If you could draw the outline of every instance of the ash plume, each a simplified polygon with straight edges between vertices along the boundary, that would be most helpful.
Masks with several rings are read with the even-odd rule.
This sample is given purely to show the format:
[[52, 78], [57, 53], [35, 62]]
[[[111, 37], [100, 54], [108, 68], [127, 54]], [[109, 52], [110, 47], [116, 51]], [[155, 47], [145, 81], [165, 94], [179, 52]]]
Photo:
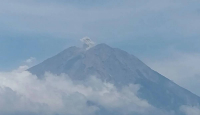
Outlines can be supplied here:
[[95, 44], [89, 37], [85, 37], [81, 39], [80, 39], [82, 43], [83, 41], [83, 48], [87, 50], [96, 45]]

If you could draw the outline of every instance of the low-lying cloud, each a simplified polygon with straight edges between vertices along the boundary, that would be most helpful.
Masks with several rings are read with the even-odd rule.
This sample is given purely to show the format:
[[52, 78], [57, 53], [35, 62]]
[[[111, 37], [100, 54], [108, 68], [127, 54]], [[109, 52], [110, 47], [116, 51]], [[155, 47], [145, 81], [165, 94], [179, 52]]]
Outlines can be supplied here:
[[33, 75], [27, 71], [26, 72], [27, 66], [22, 66], [17, 69], [10, 72], [0, 72], [0, 115], [11, 115], [15, 114], [26, 115], [62, 115], [93, 115], [99, 112], [102, 107], [106, 111], [108, 111], [123, 114], [128, 114], [132, 113], [145, 114], [150, 111], [154, 110], [154, 107], [149, 104], [148, 102], [137, 97], [137, 91], [139, 90], [140, 86], [136, 84], [132, 84], [123, 87], [119, 89], [112, 84], [111, 83], [103, 82], [95, 77], [92, 76], [84, 82], [78, 82], [72, 81], [65, 73], [59, 76], [48, 73], [44, 74], [44, 79], [38, 79], [37, 76]]
[[[120, 88], [111, 83], [102, 81], [94, 76], [90, 76], [89, 78], [84, 81], [73, 81], [69, 76], [65, 74], [57, 75], [47, 72], [44, 74], [43, 79], [38, 79], [36, 75], [34, 75], [27, 71], [28, 66], [20, 66], [19, 68], [9, 72], [0, 72], [0, 114], [3, 115], [97, 115], [102, 114], [107, 115], [111, 114], [120, 115], [128, 115], [132, 114], [141, 115], [147, 115], [151, 114], [156, 115], [176, 115], [175, 111], [167, 111], [156, 108], [148, 103], [148, 101], [142, 99], [137, 96], [139, 90], [141, 86], [138, 84], [130, 84], [126, 86], [120, 87]], [[180, 107], [180, 112], [186, 115], [199, 115], [200, 111], [200, 107], [193, 106], [195, 107], [184, 105]]]

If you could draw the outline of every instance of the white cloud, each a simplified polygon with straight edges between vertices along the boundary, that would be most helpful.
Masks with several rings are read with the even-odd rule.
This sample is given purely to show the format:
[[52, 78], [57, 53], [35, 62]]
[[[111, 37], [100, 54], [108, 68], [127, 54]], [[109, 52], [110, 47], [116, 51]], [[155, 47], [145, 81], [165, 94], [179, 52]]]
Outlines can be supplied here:
[[32, 57], [31, 57], [25, 61], [27, 64], [31, 64], [35, 62], [33, 61], [36, 61], [36, 58]]
[[[66, 114], [81, 115], [90, 115], [94, 114], [100, 110], [99, 106], [104, 108], [108, 111], [114, 111], [118, 112], [122, 114], [137, 113], [145, 114], [156, 109], [149, 104], [148, 102], [137, 97], [137, 91], [139, 90], [140, 86], [136, 84], [130, 84], [129, 86], [125, 86], [120, 89], [116, 88], [112, 83], [103, 82], [95, 77], [91, 77], [84, 82], [77, 82], [73, 81], [65, 74], [58, 76], [48, 73], [44, 74], [44, 79], [38, 79], [37, 76], [33, 75], [26, 70], [26, 66], [21, 66], [19, 69], [8, 72], [0, 72], [0, 114], [6, 115], [19, 113], [33, 113], [43, 115], [49, 115], [58, 113], [62, 115]], [[88, 104], [88, 101], [95, 104]]]
[[[21, 69], [24, 70], [26, 70], [30, 67], [35, 65], [37, 61], [36, 58], [32, 57], [30, 57], [30, 58], [24, 61], [24, 66], [20, 66]], [[18, 69], [19, 71], [19, 68]], [[24, 68], [25, 69], [23, 69], [23, 68]]]

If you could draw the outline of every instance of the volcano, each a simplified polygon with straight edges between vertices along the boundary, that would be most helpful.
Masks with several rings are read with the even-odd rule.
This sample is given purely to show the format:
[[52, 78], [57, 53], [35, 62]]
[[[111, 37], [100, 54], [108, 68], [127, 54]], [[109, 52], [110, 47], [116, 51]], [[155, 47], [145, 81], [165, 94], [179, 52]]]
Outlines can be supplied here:
[[138, 94], [139, 98], [147, 100], [150, 104], [157, 108], [168, 111], [174, 111], [176, 115], [183, 115], [178, 109], [183, 105], [198, 106], [200, 103], [200, 98], [196, 95], [185, 89], [179, 86], [175, 83], [153, 70], [141, 61], [136, 57], [124, 51], [117, 48], [113, 48], [105, 44], [99, 44], [87, 49], [79, 48], [74, 46], [69, 48], [54, 56], [31, 68], [27, 70], [36, 75], [41, 79], [43, 79], [43, 73], [48, 72], [59, 75], [63, 73], [70, 75], [71, 79], [79, 81], [79, 80], [83, 81], [90, 76], [95, 76], [103, 81], [109, 82], [113, 83], [116, 87], [120, 87], [125, 86], [129, 84], [139, 84], [141, 87]]

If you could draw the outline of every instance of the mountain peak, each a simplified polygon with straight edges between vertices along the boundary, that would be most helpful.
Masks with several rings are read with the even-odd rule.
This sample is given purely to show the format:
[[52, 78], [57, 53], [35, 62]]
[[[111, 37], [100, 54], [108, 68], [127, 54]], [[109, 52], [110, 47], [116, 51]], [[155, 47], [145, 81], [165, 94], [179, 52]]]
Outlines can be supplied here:
[[95, 54], [100, 53], [104, 54], [107, 53], [113, 53], [110, 51], [113, 51], [115, 49], [111, 47], [104, 43], [100, 43], [102, 44], [99, 44], [93, 47], [89, 50], [87, 51]]
[[112, 48], [110, 46], [104, 43], [101, 43], [95, 46], [96, 47], [103, 47]]

